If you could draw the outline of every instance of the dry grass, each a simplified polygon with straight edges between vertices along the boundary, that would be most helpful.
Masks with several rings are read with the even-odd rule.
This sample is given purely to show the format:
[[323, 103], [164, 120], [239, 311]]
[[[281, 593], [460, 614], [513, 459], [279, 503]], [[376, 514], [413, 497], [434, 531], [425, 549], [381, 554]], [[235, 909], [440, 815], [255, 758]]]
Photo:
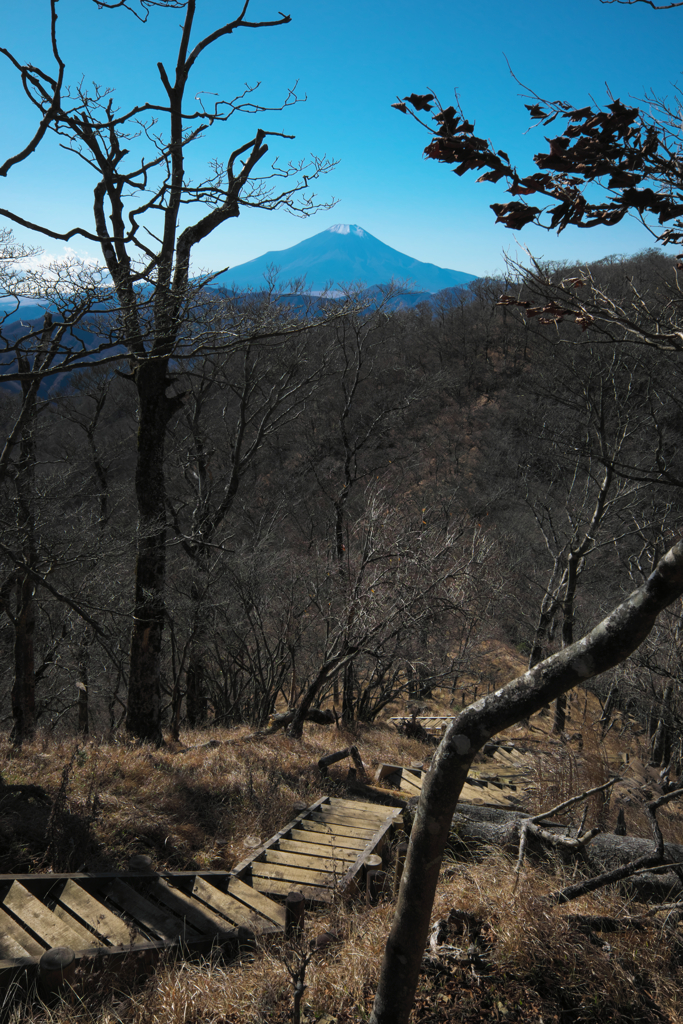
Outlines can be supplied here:
[[[159, 869], [228, 869], [246, 854], [248, 837], [266, 839], [293, 816], [294, 805], [340, 789], [347, 765], [341, 762], [324, 781], [315, 766], [320, 755], [356, 742], [369, 772], [382, 762], [405, 764], [428, 758], [432, 749], [382, 726], [349, 732], [311, 725], [300, 744], [280, 734], [254, 741], [246, 729], [183, 734], [184, 752], [121, 743], [76, 745], [66, 741], [40, 741], [15, 754], [4, 741], [0, 765], [5, 783], [39, 784], [55, 797], [67, 762], [73, 761], [57, 849], [71, 869], [123, 867], [132, 853], [150, 853]], [[446, 917], [451, 909], [465, 910], [485, 926], [491, 940], [486, 973], [478, 979], [467, 966], [433, 960], [422, 977], [412, 1020], [421, 1024], [488, 1020], [534, 1024], [554, 1022], [683, 1022], [680, 957], [666, 933], [656, 927], [609, 934], [610, 949], [594, 943], [571, 923], [570, 914], [622, 915], [643, 912], [642, 906], [629, 906], [615, 889], [603, 890], [561, 909], [544, 903], [544, 896], [567, 881], [561, 864], [528, 862], [515, 892], [511, 860], [498, 852], [476, 863], [445, 863], [432, 918]], [[123, 968], [89, 975], [82, 964], [75, 991], [60, 1003], [47, 1008], [33, 997], [6, 1004], [4, 1018], [14, 1024], [283, 1024], [292, 1018], [292, 984], [284, 961], [297, 953], [280, 938], [264, 944], [253, 957], [226, 964], [218, 954], [203, 960], [163, 961], [147, 979], [137, 978], [133, 959]], [[307, 969], [303, 1021], [354, 1024], [368, 1019], [394, 906], [389, 903], [374, 908], [342, 903], [328, 911], [309, 915], [306, 940], [329, 929], [341, 932], [342, 942], [314, 955]], [[595, 697], [577, 693], [570, 705], [569, 744], [551, 737], [552, 716], [535, 715], [528, 727], [510, 729], [506, 735], [521, 747], [538, 751], [530, 810], [543, 809], [607, 779], [627, 752], [634, 770], [629, 785], [639, 790], [655, 784], [656, 773], [642, 765], [643, 750], [636, 730], [600, 739], [595, 723], [601, 708]], [[37, 806], [20, 822], [0, 805], [0, 831], [12, 841], [0, 849], [0, 872], [47, 866], [47, 809]], [[600, 819], [608, 829], [616, 819], [618, 799], [591, 806], [587, 826]], [[660, 815], [667, 840], [681, 841], [683, 820], [673, 808]], [[649, 836], [649, 828], [636, 800], [628, 807], [629, 833]], [[81, 837], [69, 848], [66, 836]]]
[[307, 728], [303, 742], [290, 741], [282, 732], [254, 741], [248, 728], [187, 733], [182, 737], [187, 753], [170, 745], [160, 750], [128, 743], [88, 743], [78, 748], [74, 741], [38, 741], [13, 752], [7, 739], [0, 747], [0, 767], [5, 784], [40, 784], [53, 798], [59, 790], [64, 766], [74, 759], [61, 831], [63, 845], [47, 858], [48, 809], [32, 802], [14, 809], [0, 805], [0, 874], [51, 868], [58, 870], [108, 870], [124, 868], [133, 853], [152, 855], [155, 868], [182, 870], [229, 870], [246, 854], [245, 838], [266, 839], [294, 816], [294, 802], [308, 802], [335, 790], [348, 769], [344, 761], [331, 770], [329, 780], [323, 780], [316, 766], [320, 756], [356, 742], [368, 772], [384, 760], [405, 763], [425, 758], [432, 750], [417, 741], [400, 737], [393, 728], [380, 727], [347, 731], [313, 725]]
[[[567, 908], [550, 908], [542, 899], [558, 878], [532, 866], [514, 894], [510, 861], [496, 853], [477, 865], [446, 865], [434, 906], [434, 918], [447, 916], [450, 909], [464, 910], [489, 927], [488, 969], [478, 980], [468, 968], [433, 961], [422, 977], [413, 1019], [426, 1022], [491, 1019], [536, 1024], [540, 1021], [629, 1022], [682, 1021], [681, 972], [669, 939], [655, 929], [609, 935], [611, 950], [594, 944], [567, 920]], [[292, 985], [283, 960], [294, 952], [280, 939], [268, 943], [253, 956], [225, 965], [218, 956], [195, 962], [163, 962], [145, 982], [118, 972], [114, 990], [111, 978], [81, 977], [74, 993], [50, 1009], [34, 1001], [17, 1006], [11, 1024], [257, 1024], [283, 1024], [291, 1019]], [[393, 907], [389, 904], [373, 908], [359, 906], [339, 907], [329, 915], [309, 916], [306, 939], [332, 927], [341, 930], [344, 941], [313, 957], [307, 970], [303, 1020], [340, 1024], [354, 1024], [368, 1019]], [[623, 899], [609, 891], [575, 902], [570, 913], [624, 915]]]

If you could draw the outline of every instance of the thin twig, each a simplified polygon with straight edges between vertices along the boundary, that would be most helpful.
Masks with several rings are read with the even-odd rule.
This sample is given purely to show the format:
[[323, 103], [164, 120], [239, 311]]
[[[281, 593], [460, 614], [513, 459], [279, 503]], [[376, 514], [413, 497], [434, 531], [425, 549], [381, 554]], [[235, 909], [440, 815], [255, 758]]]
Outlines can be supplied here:
[[596, 828], [591, 829], [588, 833], [581, 835], [585, 823], [586, 811], [576, 837], [560, 836], [538, 827], [539, 822], [596, 793], [604, 790], [620, 779], [620, 777], [613, 777], [608, 782], [569, 799], [547, 811], [523, 820], [520, 825], [520, 836], [518, 857], [514, 871], [515, 879], [513, 890], [513, 895], [516, 890], [524, 858], [529, 832], [546, 841], [556, 846], [561, 846], [576, 851], [585, 847], [600, 830]]
[[614, 776], [609, 781], [602, 785], [589, 790], [564, 802], [545, 812], [534, 816], [529, 819], [532, 823], [537, 823], [548, 817], [559, 813], [568, 807], [598, 792], [604, 790], [618, 781], [621, 781], [622, 776]]

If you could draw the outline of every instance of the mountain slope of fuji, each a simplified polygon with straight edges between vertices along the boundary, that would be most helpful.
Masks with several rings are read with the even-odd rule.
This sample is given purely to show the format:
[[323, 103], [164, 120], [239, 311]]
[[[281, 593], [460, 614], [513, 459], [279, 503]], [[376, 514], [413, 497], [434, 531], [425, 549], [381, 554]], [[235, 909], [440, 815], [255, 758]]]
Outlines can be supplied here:
[[288, 282], [305, 278], [304, 291], [319, 292], [327, 288], [334, 290], [343, 285], [363, 283], [367, 286], [386, 284], [392, 280], [406, 282], [412, 290], [432, 293], [451, 287], [463, 286], [475, 279], [475, 275], [444, 268], [417, 260], [390, 247], [357, 225], [337, 224], [287, 249], [269, 252], [248, 262], [229, 269], [216, 277], [211, 286], [238, 290], [262, 288], [271, 269], [276, 267], [278, 287], [286, 289]]

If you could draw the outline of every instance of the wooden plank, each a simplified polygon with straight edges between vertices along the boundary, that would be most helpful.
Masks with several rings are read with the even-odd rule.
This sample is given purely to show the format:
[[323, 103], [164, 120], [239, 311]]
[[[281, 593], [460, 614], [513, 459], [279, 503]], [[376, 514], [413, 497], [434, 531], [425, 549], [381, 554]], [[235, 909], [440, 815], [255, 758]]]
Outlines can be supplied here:
[[83, 950], [92, 947], [98, 947], [106, 945], [102, 937], [94, 934], [79, 921], [77, 917], [73, 915], [64, 907], [57, 903], [52, 909], [52, 913], [67, 926], [71, 928], [80, 934], [81, 938], [79, 945], [74, 949]]
[[251, 863], [256, 859], [267, 849], [276, 845], [280, 838], [288, 836], [292, 828], [298, 827], [303, 820], [307, 820], [311, 813], [329, 805], [329, 797], [325, 796], [320, 798], [307, 808], [280, 830], [265, 843], [258, 847], [246, 858], [235, 866], [232, 871], [232, 874], [238, 877], [247, 873], [250, 869]]
[[315, 842], [321, 843], [327, 841], [333, 844], [339, 844], [340, 848], [361, 849], [365, 848], [365, 840], [364, 836], [357, 834], [355, 830], [344, 828], [339, 826], [333, 831], [329, 825], [309, 819], [300, 823], [300, 828], [291, 830], [290, 837], [298, 839], [302, 833], [315, 833], [316, 837]]
[[[481, 806], [494, 806], [503, 808], [514, 808], [518, 803], [509, 799], [511, 792], [506, 793], [496, 792], [482, 780], [479, 780], [484, 784], [480, 786], [469, 781], [464, 784], [460, 797], [461, 802]], [[412, 796], [420, 794], [424, 776], [418, 777], [411, 774], [405, 769], [401, 769], [400, 790]]]
[[[262, 879], [274, 879], [288, 882], [324, 886], [331, 886], [334, 882], [334, 876], [329, 872], [320, 872], [283, 864], [272, 864], [265, 862], [253, 862], [252, 867], [252, 877], [255, 883], [257, 878]], [[290, 889], [297, 886], [290, 884]]]
[[113, 879], [103, 887], [103, 892], [111, 899], [142, 928], [164, 940], [173, 941], [180, 939], [187, 941], [197, 939], [201, 936], [181, 918], [172, 915], [156, 906], [120, 879]]
[[176, 915], [188, 921], [195, 930], [204, 935], [222, 937], [234, 931], [223, 918], [219, 917], [202, 904], [186, 895], [176, 888], [171, 888], [166, 881], [158, 880], [150, 886], [150, 893], [167, 907]]
[[[3, 910], [0, 910], [0, 957], [23, 957], [27, 956], [40, 957], [46, 948], [42, 945]], [[18, 953], [7, 952], [12, 948], [16, 948], [22, 951]]]
[[89, 926], [110, 945], [134, 945], [142, 943], [146, 940], [125, 924], [125, 922], [70, 878], [65, 883], [58, 897], [58, 904]]
[[353, 834], [360, 838], [371, 837], [373, 833], [373, 829], [360, 824], [356, 824], [353, 818], [343, 817], [330, 813], [322, 813], [311, 815], [313, 821], [330, 826], [332, 832], [336, 832], [338, 827], [346, 830], [346, 834]]
[[343, 874], [347, 868], [349, 861], [343, 860], [337, 860], [328, 856], [322, 857], [294, 852], [272, 849], [267, 852], [265, 863], [271, 864], [286, 865], [322, 872], [329, 872], [333, 874]]
[[[0, 907], [0, 971], [12, 973], [36, 965], [44, 950], [55, 944], [70, 944], [79, 956], [99, 952], [117, 956], [134, 946], [136, 950], [171, 948], [181, 938], [195, 946], [207, 946], [217, 933], [229, 938], [237, 935], [233, 924], [243, 923], [257, 931], [268, 933], [285, 929], [285, 909], [262, 892], [225, 873], [177, 872], [171, 876], [197, 888], [195, 897], [167, 889], [168, 898], [182, 901], [183, 917], [176, 916], [135, 890], [128, 882], [138, 876], [126, 874], [124, 882], [118, 873], [108, 872], [100, 875], [79, 874], [27, 875], [25, 886], [12, 875], [5, 878], [12, 885], [7, 898], [8, 913]], [[320, 902], [323, 890], [315, 886], [303, 886], [309, 896]], [[196, 924], [201, 923], [202, 933], [188, 924], [188, 904], [194, 911]], [[127, 917], [123, 921], [102, 901], [106, 898]], [[58, 899], [54, 911], [41, 901], [49, 896]], [[20, 911], [27, 919], [24, 926], [14, 918]], [[223, 879], [227, 882], [228, 895], [217, 887]], [[147, 940], [136, 934], [143, 927], [148, 934]], [[294, 886], [283, 882], [285, 896]], [[149, 887], [150, 874], [139, 877]], [[105, 946], [90, 928], [111, 944]]]
[[374, 813], [383, 812], [384, 808], [369, 801], [356, 799], [355, 797], [349, 797], [331, 796], [329, 799], [329, 806], [333, 806], [337, 805], [350, 807], [354, 809], [358, 809], [370, 811]]
[[277, 879], [254, 877], [254, 889], [264, 893], [271, 893], [285, 898], [294, 888], [302, 893], [307, 900], [318, 903], [329, 904], [334, 901], [334, 893], [328, 886], [312, 886], [299, 883], [293, 885], [291, 881], [283, 881]]
[[482, 806], [492, 806], [504, 808], [513, 808], [517, 805], [511, 802], [508, 798], [489, 788], [485, 790], [471, 786], [466, 783], [463, 787], [459, 798], [461, 802]]
[[493, 761], [508, 766], [518, 767], [518, 763], [515, 758], [511, 756], [511, 754], [501, 748], [497, 748], [493, 754]]
[[229, 920], [231, 924], [238, 927], [242, 925], [251, 928], [255, 931], [265, 930], [265, 926], [273, 927], [261, 917], [257, 912], [200, 878], [197, 878], [192, 889], [192, 896], [208, 906], [214, 912], [221, 915]]
[[[316, 816], [342, 825], [346, 825], [352, 828], [364, 829], [373, 833], [385, 819], [388, 814], [374, 816], [353, 814], [339, 809], [329, 809], [321, 812]], [[395, 809], [387, 805], [384, 810], [389, 811]]]
[[333, 809], [339, 808], [349, 810], [357, 814], [363, 815], [373, 819], [377, 819], [381, 820], [386, 817], [387, 809], [384, 805], [371, 804], [366, 801], [360, 801], [334, 797], [330, 798], [330, 802], [329, 806]]
[[266, 897], [246, 884], [240, 879], [232, 877], [228, 884], [228, 893], [239, 900], [262, 916], [284, 929], [286, 921], [285, 908]]
[[[358, 800], [322, 797], [237, 866], [252, 872], [253, 886], [246, 885], [234, 872], [223, 890], [220, 873], [175, 872], [140, 876], [141, 892], [131, 884], [138, 876], [125, 874], [125, 882], [117, 873], [27, 876], [26, 887], [14, 879], [5, 901], [10, 914], [5, 916], [9, 922], [24, 921], [26, 929], [15, 923], [16, 935], [5, 927], [6, 945], [0, 948], [0, 959], [6, 963], [35, 963], [46, 945], [67, 944], [82, 952], [98, 948], [116, 953], [135, 944], [138, 948], [166, 946], [182, 939], [195, 945], [215, 936], [234, 937], [236, 927], [243, 924], [256, 930], [271, 931], [285, 928], [285, 910], [265, 894], [285, 895], [294, 888], [302, 890], [307, 898], [328, 904], [343, 878], [348, 878], [392, 825], [399, 811]], [[49, 895], [57, 900], [54, 912], [40, 901]], [[126, 917], [122, 921], [105, 902], [105, 898]], [[151, 942], [136, 934], [143, 928]]]
[[343, 892], [352, 888], [356, 885], [355, 879], [361, 870], [366, 855], [382, 849], [388, 834], [398, 819], [399, 821], [401, 813], [399, 809], [395, 809], [391, 815], [382, 823], [367, 845], [365, 850], [360, 853], [354, 863], [349, 867], [340, 884], [340, 890]]
[[365, 800], [348, 800], [340, 798], [330, 798], [327, 804], [316, 809], [320, 813], [332, 812], [337, 813], [350, 814], [354, 817], [361, 817], [370, 816], [374, 818], [382, 815], [385, 809], [383, 806], [373, 804]]
[[69, 945], [74, 951], [101, 945], [103, 943], [74, 920], [63, 921], [45, 906], [20, 883], [14, 881], [2, 904], [13, 913], [22, 923], [39, 937], [49, 947]]
[[357, 814], [347, 809], [341, 808], [325, 807], [314, 813], [310, 816], [315, 819], [325, 818], [339, 822], [341, 824], [348, 824], [352, 827], [358, 827], [372, 830], [378, 820], [382, 820], [384, 816], [378, 819], [369, 819], [365, 816]]
[[[321, 830], [332, 836], [344, 836], [362, 840], [366, 840], [372, 836], [374, 830], [364, 827], [351, 825], [322, 815], [315, 815], [311, 821], [311, 825], [318, 825]], [[308, 823], [304, 827], [308, 830]]]
[[295, 853], [304, 854], [317, 857], [328, 857], [332, 855], [336, 860], [352, 862], [356, 859], [357, 854], [355, 850], [343, 849], [331, 844], [324, 845], [311, 842], [303, 842], [285, 839], [281, 839], [279, 844], [280, 850]]
[[[423, 774], [423, 770], [420, 768], [408, 766], [404, 766], [389, 764], [383, 764], [378, 771], [378, 773], [378, 778], [383, 778], [390, 775], [396, 774], [400, 776], [402, 774], [409, 774], [420, 778]], [[379, 771], [382, 771], [382, 776], [379, 775]]]
[[408, 793], [411, 795], [417, 795], [421, 791], [422, 785], [422, 780], [408, 774], [402, 774], [400, 781], [400, 790]]
[[0, 959], [21, 959], [30, 955], [26, 949], [24, 948], [8, 934], [0, 930]]
[[351, 821], [358, 822], [362, 827], [375, 828], [387, 817], [387, 811], [394, 809], [390, 806], [382, 805], [379, 813], [375, 812], [368, 812], [364, 810], [356, 811], [349, 807], [337, 806], [335, 805], [321, 812], [325, 814], [332, 814], [346, 817], [347, 815]]

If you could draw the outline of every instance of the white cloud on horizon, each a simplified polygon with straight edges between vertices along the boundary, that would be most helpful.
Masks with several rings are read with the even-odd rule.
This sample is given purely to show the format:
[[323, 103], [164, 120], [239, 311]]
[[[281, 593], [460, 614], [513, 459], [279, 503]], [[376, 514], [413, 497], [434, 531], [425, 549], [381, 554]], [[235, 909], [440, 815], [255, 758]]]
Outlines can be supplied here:
[[38, 272], [42, 270], [48, 271], [59, 266], [66, 267], [80, 263], [85, 266], [96, 268], [102, 264], [86, 250], [79, 250], [64, 244], [61, 253], [49, 252], [44, 250], [35, 256], [27, 257], [19, 261], [21, 268], [24, 272], [29, 271]]

